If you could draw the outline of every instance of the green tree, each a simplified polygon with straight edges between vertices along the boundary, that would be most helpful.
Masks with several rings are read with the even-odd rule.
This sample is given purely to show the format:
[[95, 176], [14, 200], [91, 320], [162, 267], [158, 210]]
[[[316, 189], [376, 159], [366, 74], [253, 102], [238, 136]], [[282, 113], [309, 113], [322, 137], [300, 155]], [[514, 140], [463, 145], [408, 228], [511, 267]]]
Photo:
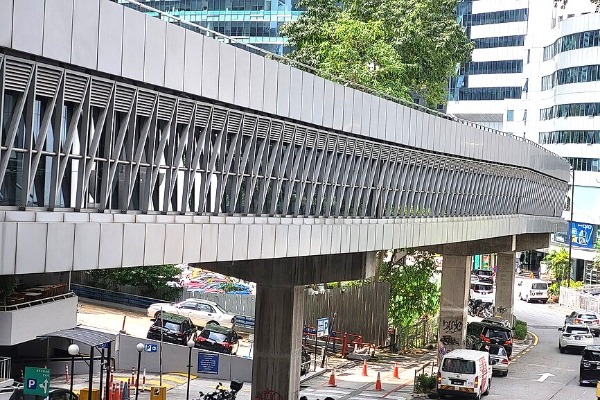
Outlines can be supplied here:
[[425, 252], [408, 251], [409, 258], [405, 252], [400, 259], [381, 262], [379, 276], [380, 280], [390, 283], [389, 317], [395, 327], [406, 327], [412, 325], [420, 318], [426, 315], [433, 315], [439, 311], [440, 289], [438, 283], [433, 280], [433, 275], [436, 269], [433, 254]]
[[7, 297], [13, 294], [18, 283], [18, 279], [16, 275], [0, 275], [0, 304], [4, 304]]
[[174, 300], [180, 295], [180, 289], [167, 286], [168, 282], [177, 281], [180, 270], [170, 263], [166, 265], [149, 266], [109, 269], [87, 271], [91, 279], [91, 284], [97, 287], [110, 290], [115, 290], [120, 285], [130, 285], [139, 288], [141, 295], [151, 297], [161, 297], [166, 300]]
[[568, 278], [570, 272], [569, 255], [566, 249], [561, 247], [561, 248], [557, 250], [553, 250], [545, 256], [544, 260], [547, 264], [551, 272], [559, 283]]
[[297, 20], [283, 26], [281, 31], [294, 50], [289, 57], [320, 70], [325, 78], [339, 77], [405, 100], [411, 100], [411, 93], [421, 96], [431, 105], [445, 103], [448, 77], [456, 74], [457, 65], [469, 61], [473, 48], [462, 28], [456, 21], [455, 9], [457, 0], [313, 0], [301, 0], [299, 5], [307, 11]]
[[[596, 6], [596, 12], [600, 11], [600, 0], [590, 0], [592, 4], [595, 4]], [[564, 2], [565, 2], [565, 0], [561, 0]]]

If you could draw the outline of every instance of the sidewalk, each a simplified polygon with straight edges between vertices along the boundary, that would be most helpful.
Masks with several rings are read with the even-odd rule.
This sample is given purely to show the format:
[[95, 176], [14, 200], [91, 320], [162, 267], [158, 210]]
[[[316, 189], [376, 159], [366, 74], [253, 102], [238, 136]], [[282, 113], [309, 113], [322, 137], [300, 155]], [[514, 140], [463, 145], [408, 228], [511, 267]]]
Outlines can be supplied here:
[[[385, 398], [393, 400], [424, 399], [427, 395], [413, 394], [415, 371], [421, 372], [422, 368], [427, 365], [423, 372], [430, 374], [437, 374], [437, 367], [433, 365], [437, 357], [437, 350], [421, 350], [412, 354], [396, 354], [381, 352], [367, 362], [366, 376], [363, 375], [364, 365], [362, 361], [354, 361], [338, 358], [330, 358], [328, 364], [330, 368], [311, 372], [302, 378], [300, 395], [305, 396], [310, 400], [322, 399], [329, 396], [337, 400]], [[187, 382], [187, 374], [177, 373], [170, 373], [162, 375], [162, 383], [167, 389], [167, 400], [186, 400]], [[213, 392], [220, 381], [196, 377], [193, 373], [190, 381], [189, 400], [199, 399], [199, 392], [208, 393]], [[146, 374], [145, 384], [139, 386], [146, 389], [139, 392], [138, 400], [150, 400], [150, 386], [160, 386], [161, 380], [158, 374]], [[527, 339], [514, 343], [512, 362], [516, 362], [520, 355], [533, 345], [534, 337], [529, 333]], [[87, 375], [75, 375], [73, 387], [75, 392], [88, 387]], [[240, 400], [251, 400], [251, 383], [246, 383], [236, 397]], [[115, 371], [114, 382], [127, 382], [131, 377], [131, 370], [127, 371]], [[51, 382], [52, 387], [70, 388], [64, 377], [54, 377]], [[335, 370], [335, 387], [329, 386], [332, 369]], [[375, 390], [378, 373], [381, 379], [381, 391]], [[96, 374], [93, 387], [99, 389], [99, 381]], [[393, 377], [395, 365], [398, 367], [398, 378]], [[134, 390], [130, 390], [130, 398], [135, 399]], [[228, 388], [229, 381], [221, 381]]]

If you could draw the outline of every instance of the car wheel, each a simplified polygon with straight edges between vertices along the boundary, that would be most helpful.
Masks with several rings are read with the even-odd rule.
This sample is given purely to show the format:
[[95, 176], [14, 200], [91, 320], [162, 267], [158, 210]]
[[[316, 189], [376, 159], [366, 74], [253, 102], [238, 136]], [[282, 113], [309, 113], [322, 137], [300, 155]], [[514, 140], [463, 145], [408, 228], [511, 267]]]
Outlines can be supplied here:
[[565, 353], [565, 350], [561, 345], [559, 341], [559, 349], [560, 353]]
[[580, 375], [579, 378], [579, 385], [582, 386], [584, 385], [583, 381]]
[[503, 375], [505, 378], [508, 374], [508, 371], [505, 371]]
[[526, 296], [525, 300], [527, 303], [531, 303], [530, 302], [529, 296]]

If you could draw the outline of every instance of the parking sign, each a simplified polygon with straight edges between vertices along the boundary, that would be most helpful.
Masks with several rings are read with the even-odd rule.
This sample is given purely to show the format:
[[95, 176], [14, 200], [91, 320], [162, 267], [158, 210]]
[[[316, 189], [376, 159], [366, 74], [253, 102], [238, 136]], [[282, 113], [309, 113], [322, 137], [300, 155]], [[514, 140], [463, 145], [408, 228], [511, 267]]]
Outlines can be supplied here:
[[319, 318], [317, 322], [317, 337], [320, 337], [329, 335], [329, 318]]
[[25, 384], [23, 390], [24, 394], [27, 394], [39, 396], [46, 396], [49, 390], [50, 376], [50, 370], [45, 368], [29, 367], [25, 367]]

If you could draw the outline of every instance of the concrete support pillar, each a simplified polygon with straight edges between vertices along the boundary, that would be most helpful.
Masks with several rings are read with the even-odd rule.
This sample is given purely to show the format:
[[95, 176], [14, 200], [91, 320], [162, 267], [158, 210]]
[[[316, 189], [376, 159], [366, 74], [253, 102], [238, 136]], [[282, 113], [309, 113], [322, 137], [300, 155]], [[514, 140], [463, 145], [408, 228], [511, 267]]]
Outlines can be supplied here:
[[441, 301], [438, 340], [438, 363], [444, 354], [452, 350], [465, 347], [470, 282], [471, 256], [466, 256], [444, 255], [442, 268]]
[[302, 335], [304, 311], [304, 286], [273, 286], [258, 283], [257, 287], [256, 304], [256, 318], [255, 323], [252, 388], [251, 398], [256, 399], [262, 393], [266, 391], [273, 391], [288, 399], [299, 399]]
[[507, 320], [512, 324], [514, 301], [515, 267], [515, 254], [512, 252], [507, 252], [503, 253], [498, 253], [497, 260], [496, 286], [495, 293], [495, 315]]

